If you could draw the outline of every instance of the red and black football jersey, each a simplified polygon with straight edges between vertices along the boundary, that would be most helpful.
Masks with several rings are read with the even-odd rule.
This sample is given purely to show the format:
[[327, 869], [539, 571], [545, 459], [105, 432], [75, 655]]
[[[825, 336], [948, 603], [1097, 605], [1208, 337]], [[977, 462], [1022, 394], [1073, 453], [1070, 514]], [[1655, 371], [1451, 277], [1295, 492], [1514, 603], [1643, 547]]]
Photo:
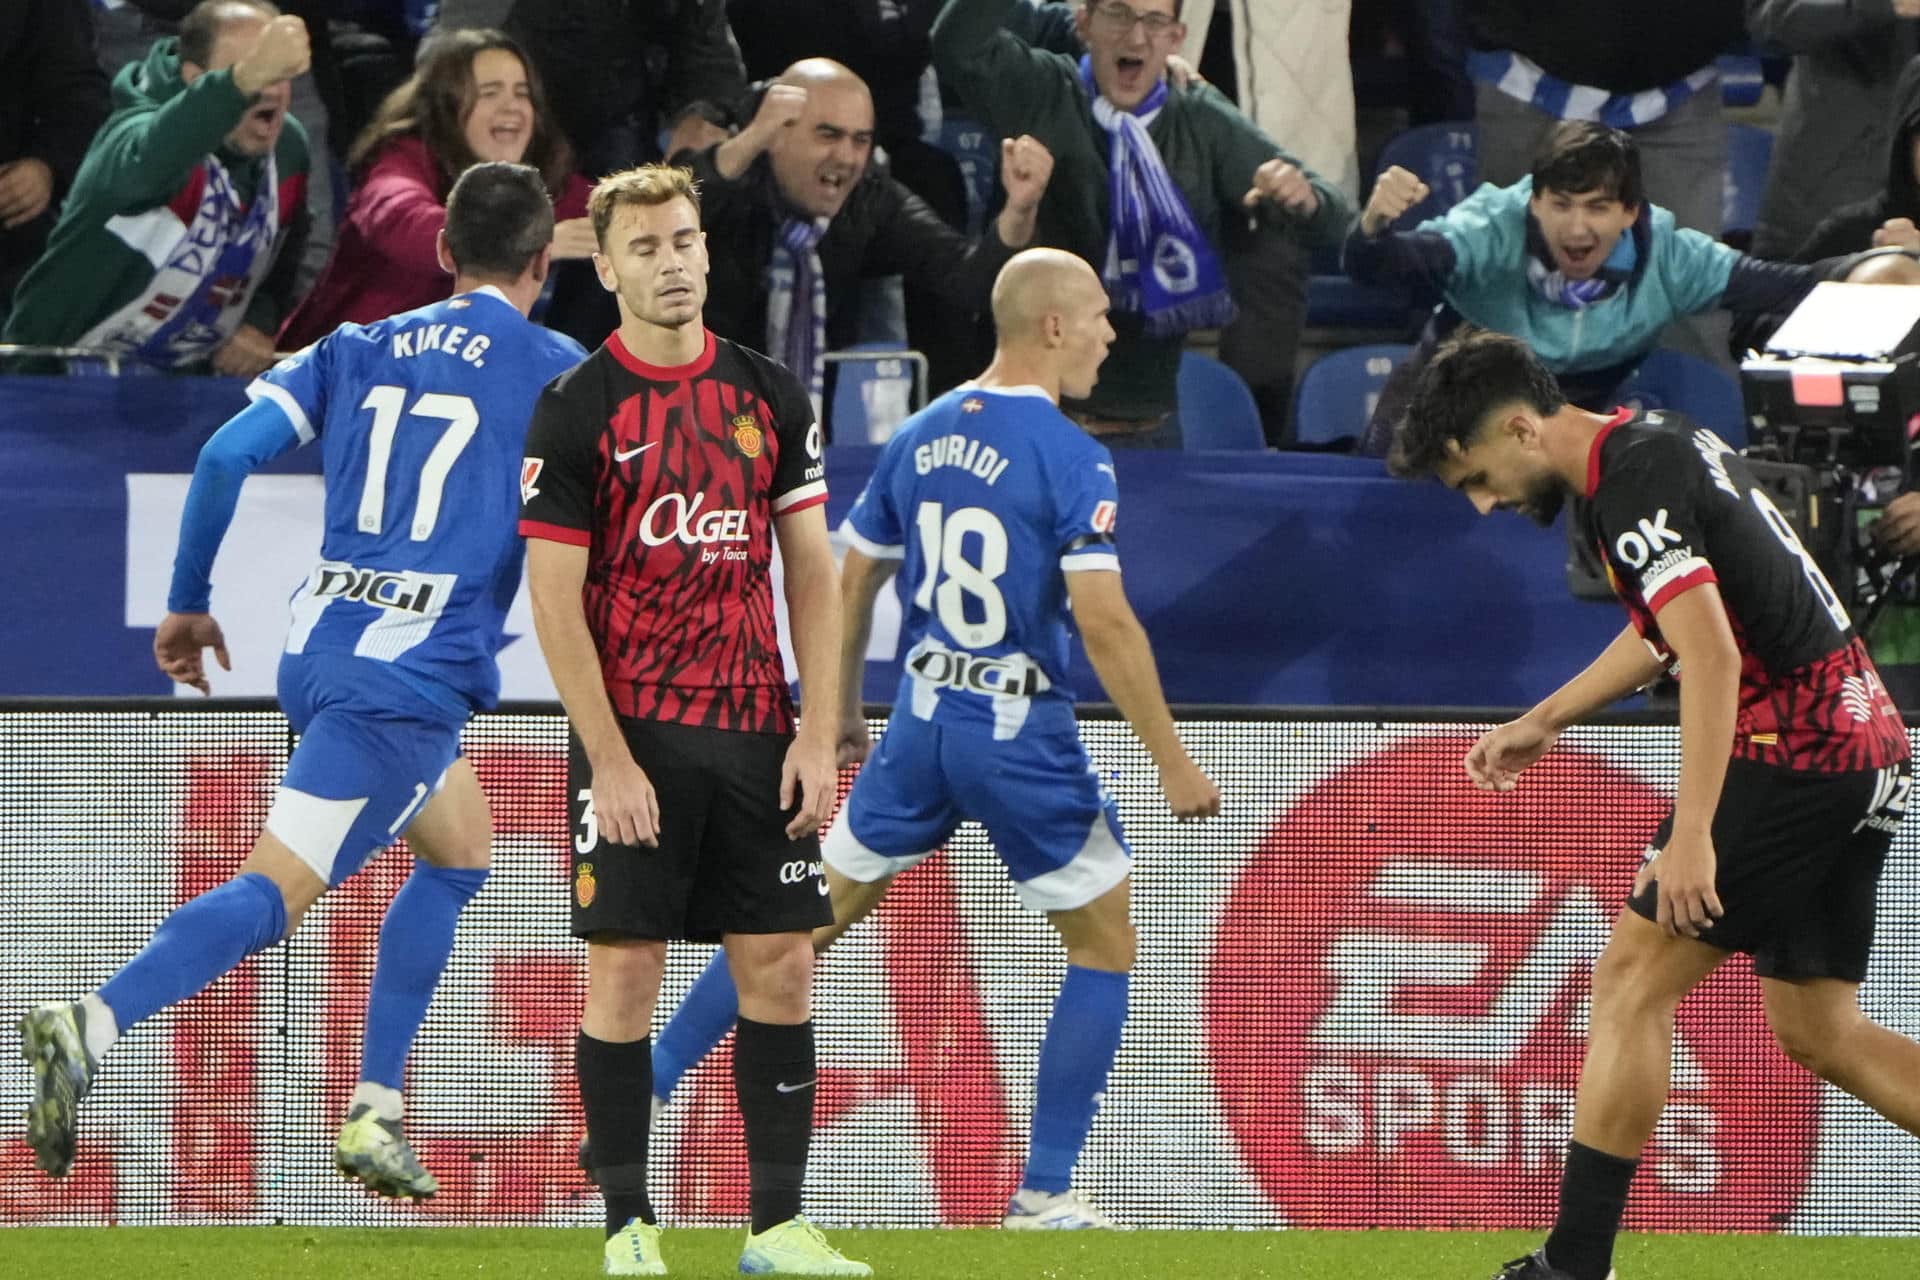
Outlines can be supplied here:
[[1634, 414], [1623, 408], [1597, 437], [1590, 452], [1585, 497], [1577, 513], [1634, 625], [1658, 658], [1684, 679], [1659, 631], [1657, 614], [1670, 599], [1699, 584], [1716, 583], [1743, 660], [1734, 757], [1814, 772], [1840, 772], [1882, 767], [1909, 754], [1905, 729], [1837, 594], [1764, 488], [1757, 486], [1743, 459], [1713, 433], [1673, 413]]
[[616, 334], [587, 360], [548, 386], [532, 414], [523, 469], [522, 535], [586, 546], [590, 554], [583, 601], [612, 706], [622, 716], [745, 731], [790, 733], [794, 720], [778, 642], [770, 576], [774, 519], [826, 501], [821, 435], [805, 388], [774, 360], [708, 333], [703, 354], [687, 365], [661, 368], [635, 358]]

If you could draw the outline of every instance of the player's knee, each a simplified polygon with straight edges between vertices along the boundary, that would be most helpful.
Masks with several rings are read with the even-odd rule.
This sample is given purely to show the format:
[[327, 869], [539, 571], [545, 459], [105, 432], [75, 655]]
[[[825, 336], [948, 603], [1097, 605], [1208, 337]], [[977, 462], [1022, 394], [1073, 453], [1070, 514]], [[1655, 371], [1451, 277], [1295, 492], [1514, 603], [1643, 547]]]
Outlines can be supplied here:
[[1831, 1080], [1842, 1070], [1849, 1054], [1848, 1040], [1853, 1029], [1864, 1017], [1854, 1004], [1800, 999], [1770, 999], [1765, 1003], [1768, 1019], [1776, 1041], [1789, 1059], [1816, 1076]]
[[588, 983], [583, 1025], [598, 1039], [636, 1040], [650, 1031], [664, 964], [664, 943], [621, 941], [589, 944]]
[[782, 934], [730, 939], [729, 959], [743, 1014], [758, 1021], [803, 1022], [810, 1014], [812, 976], [815, 951], [809, 934]]
[[1644, 946], [1623, 941], [1616, 936], [1605, 948], [1595, 964], [1592, 982], [1593, 1021], [1607, 1024], [1618, 1020], [1633, 1020], [1677, 1007], [1679, 994], [1671, 992], [1661, 970], [1658, 954]]
[[1115, 973], [1131, 972], [1137, 957], [1137, 933], [1130, 920], [1124, 918], [1114, 923], [1106, 925], [1069, 945], [1067, 949], [1069, 963], [1079, 967]]

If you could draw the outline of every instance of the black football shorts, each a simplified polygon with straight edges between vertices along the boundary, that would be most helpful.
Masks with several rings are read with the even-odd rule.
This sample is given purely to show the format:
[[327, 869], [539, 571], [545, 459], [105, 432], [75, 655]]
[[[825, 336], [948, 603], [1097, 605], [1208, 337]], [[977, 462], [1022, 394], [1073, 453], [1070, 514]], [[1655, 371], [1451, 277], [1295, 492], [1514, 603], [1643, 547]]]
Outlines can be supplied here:
[[624, 717], [619, 721], [633, 757], [652, 782], [659, 805], [660, 827], [658, 847], [616, 845], [600, 830], [591, 807], [591, 772], [577, 736], [570, 735], [569, 806], [572, 877], [572, 933], [579, 938], [604, 933], [640, 938], [716, 942], [726, 933], [761, 934], [808, 931], [834, 921], [816, 832], [791, 841], [784, 830], [796, 810], [779, 807], [779, 786], [790, 735], [715, 729]]
[[[1731, 761], [1711, 831], [1717, 857], [1716, 888], [1726, 914], [1701, 934], [1701, 940], [1729, 951], [1750, 953], [1756, 974], [1770, 978], [1834, 978], [1859, 983], [1866, 975], [1875, 926], [1876, 897], [1883, 866], [1905, 806], [1912, 779], [1912, 762], [1904, 760], [1880, 769], [1841, 773], [1799, 771], [1743, 760]], [[1651, 882], [1628, 905], [1649, 921], [1657, 918], [1657, 890]], [[1651, 841], [1646, 857], [1654, 857], [1672, 835], [1671, 815]]]

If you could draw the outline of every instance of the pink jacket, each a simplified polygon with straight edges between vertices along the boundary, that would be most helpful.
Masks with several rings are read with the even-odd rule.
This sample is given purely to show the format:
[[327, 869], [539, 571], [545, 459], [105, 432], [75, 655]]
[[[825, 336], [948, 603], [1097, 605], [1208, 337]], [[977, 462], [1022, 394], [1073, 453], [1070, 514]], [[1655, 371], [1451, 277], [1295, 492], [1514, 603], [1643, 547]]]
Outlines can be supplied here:
[[[279, 333], [277, 345], [283, 351], [301, 350], [345, 322], [365, 323], [445, 299], [451, 294], [452, 277], [441, 270], [436, 259], [435, 240], [446, 219], [445, 198], [450, 187], [419, 137], [403, 136], [389, 142], [373, 155], [349, 201], [333, 250], [311, 292], [298, 306]], [[574, 173], [556, 203], [556, 219], [585, 217], [590, 183]]]

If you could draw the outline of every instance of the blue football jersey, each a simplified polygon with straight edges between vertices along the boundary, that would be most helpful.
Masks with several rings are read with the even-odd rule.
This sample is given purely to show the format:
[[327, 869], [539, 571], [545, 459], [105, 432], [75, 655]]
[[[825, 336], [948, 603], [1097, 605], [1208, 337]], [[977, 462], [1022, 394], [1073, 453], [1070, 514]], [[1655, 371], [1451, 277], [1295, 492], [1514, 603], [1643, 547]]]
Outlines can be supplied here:
[[477, 707], [490, 707], [498, 698], [497, 654], [507, 612], [518, 589], [524, 553], [517, 531], [523, 446], [534, 405], [545, 384], [586, 357], [578, 342], [529, 322], [497, 291], [485, 288], [363, 326], [349, 323], [252, 382], [249, 396], [268, 399], [285, 412], [303, 442], [321, 441], [326, 495], [322, 559], [292, 598], [287, 653], [339, 653], [380, 660], [458, 694]]
[[847, 518], [845, 533], [869, 557], [903, 559], [905, 665], [897, 706], [921, 719], [987, 730], [999, 739], [1072, 729], [1071, 695], [1065, 689], [1070, 627], [1065, 572], [1119, 570], [1113, 538], [1118, 494], [1111, 454], [1037, 389], [962, 389], [948, 393], [907, 421], [881, 451], [870, 481]]

